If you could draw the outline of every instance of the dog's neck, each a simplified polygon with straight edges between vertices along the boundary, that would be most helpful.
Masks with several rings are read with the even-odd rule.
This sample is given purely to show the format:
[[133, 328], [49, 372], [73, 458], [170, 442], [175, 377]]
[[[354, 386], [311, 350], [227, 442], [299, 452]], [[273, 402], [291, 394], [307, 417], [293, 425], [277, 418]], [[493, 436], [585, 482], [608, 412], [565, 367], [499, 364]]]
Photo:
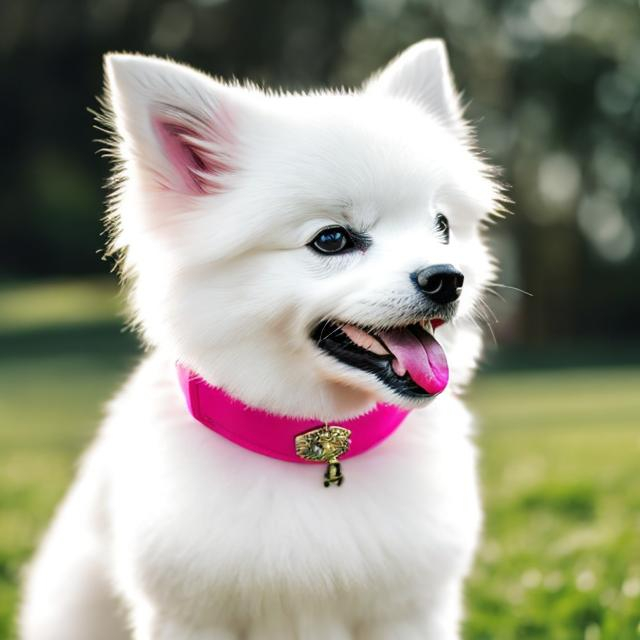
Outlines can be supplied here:
[[343, 459], [359, 455], [381, 443], [399, 427], [409, 412], [393, 405], [379, 404], [365, 414], [335, 423], [315, 419], [275, 415], [260, 409], [249, 406], [220, 389], [210, 385], [187, 367], [178, 363], [177, 368], [179, 381], [190, 413], [197, 421], [226, 439], [244, 448], [263, 455], [290, 462], [329, 462], [327, 457], [312, 459], [301, 451], [302, 442], [299, 437], [325, 429], [322, 433], [326, 435], [329, 429], [341, 429], [350, 431], [345, 450], [335, 455]]

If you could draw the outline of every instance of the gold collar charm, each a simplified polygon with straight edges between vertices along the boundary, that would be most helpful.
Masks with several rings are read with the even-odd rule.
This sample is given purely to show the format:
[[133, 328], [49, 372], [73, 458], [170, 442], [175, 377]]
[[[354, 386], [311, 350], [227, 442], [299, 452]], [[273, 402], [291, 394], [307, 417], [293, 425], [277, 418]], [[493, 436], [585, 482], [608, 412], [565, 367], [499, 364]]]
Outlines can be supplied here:
[[296, 454], [301, 458], [308, 461], [327, 463], [327, 469], [324, 475], [324, 486], [328, 487], [332, 484], [341, 485], [344, 478], [341, 472], [341, 467], [338, 457], [348, 452], [350, 445], [350, 439], [351, 431], [342, 427], [325, 424], [324, 426], [298, 435], [295, 440]]

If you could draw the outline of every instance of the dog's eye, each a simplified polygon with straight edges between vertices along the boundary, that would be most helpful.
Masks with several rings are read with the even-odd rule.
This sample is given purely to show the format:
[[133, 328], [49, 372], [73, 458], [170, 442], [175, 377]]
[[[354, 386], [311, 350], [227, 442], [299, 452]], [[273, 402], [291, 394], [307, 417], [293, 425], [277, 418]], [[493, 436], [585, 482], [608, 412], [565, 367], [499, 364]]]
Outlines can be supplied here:
[[309, 245], [315, 250], [324, 254], [335, 254], [347, 251], [354, 247], [354, 242], [351, 236], [347, 230], [338, 226], [326, 228], [319, 232]]
[[448, 244], [450, 235], [450, 228], [448, 220], [444, 214], [438, 213], [435, 218], [435, 229], [444, 244]]

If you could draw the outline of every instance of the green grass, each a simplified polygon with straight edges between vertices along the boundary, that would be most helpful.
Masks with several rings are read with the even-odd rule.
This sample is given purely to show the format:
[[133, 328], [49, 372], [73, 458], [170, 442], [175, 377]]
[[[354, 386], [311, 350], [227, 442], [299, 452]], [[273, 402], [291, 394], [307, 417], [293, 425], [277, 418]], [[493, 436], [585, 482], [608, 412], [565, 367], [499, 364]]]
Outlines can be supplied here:
[[[481, 476], [487, 512], [484, 541], [467, 592], [466, 640], [548, 639], [553, 640], [639, 640], [640, 631], [640, 367], [527, 372], [496, 372], [480, 376], [469, 398], [481, 420], [478, 441], [481, 452]], [[0, 310], [10, 309], [0, 322], [0, 638], [12, 637], [20, 572], [72, 476], [78, 454], [90, 439], [105, 403], [136, 358], [132, 336], [120, 333], [112, 284], [102, 282], [50, 284], [0, 290]]]
[[1, 307], [0, 320], [0, 331], [39, 329], [64, 325], [78, 326], [115, 317], [120, 307], [119, 303], [120, 297], [114, 289], [113, 281], [106, 279], [65, 281], [34, 283], [27, 286], [18, 284], [4, 287], [0, 292]]
[[628, 640], [640, 638], [640, 449], [640, 368], [576, 370], [483, 376], [474, 387], [472, 402], [483, 422], [479, 442], [482, 453], [481, 469], [487, 512], [484, 542], [468, 590], [469, 617], [466, 626], [466, 638], [477, 640], [522, 638], [564, 640]]

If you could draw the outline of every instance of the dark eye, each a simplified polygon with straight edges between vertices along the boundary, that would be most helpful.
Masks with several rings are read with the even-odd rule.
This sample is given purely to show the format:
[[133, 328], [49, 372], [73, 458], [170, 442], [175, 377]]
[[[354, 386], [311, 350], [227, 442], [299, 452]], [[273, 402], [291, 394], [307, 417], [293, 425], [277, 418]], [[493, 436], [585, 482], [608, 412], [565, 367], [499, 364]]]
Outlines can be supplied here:
[[335, 254], [347, 251], [354, 247], [354, 242], [351, 236], [347, 230], [341, 227], [337, 226], [326, 228], [319, 232], [309, 245], [318, 252], [325, 254]]
[[448, 220], [444, 214], [438, 213], [435, 218], [435, 229], [444, 244], [448, 244], [450, 235], [450, 229]]

